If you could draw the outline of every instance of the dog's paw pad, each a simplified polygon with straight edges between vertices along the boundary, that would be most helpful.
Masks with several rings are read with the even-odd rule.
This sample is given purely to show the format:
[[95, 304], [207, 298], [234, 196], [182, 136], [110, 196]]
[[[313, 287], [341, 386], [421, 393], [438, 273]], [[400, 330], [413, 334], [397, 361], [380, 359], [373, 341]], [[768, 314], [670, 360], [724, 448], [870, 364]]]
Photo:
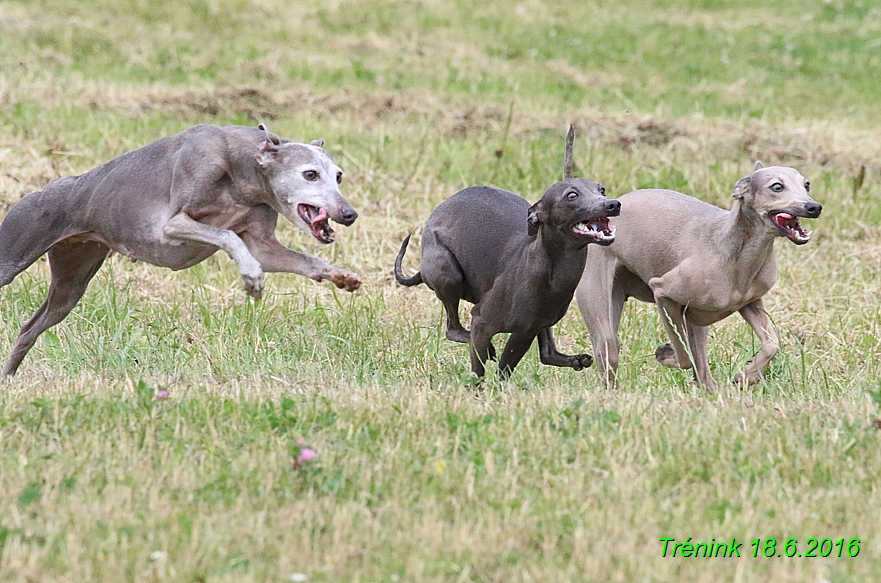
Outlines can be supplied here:
[[360, 287], [362, 283], [360, 276], [356, 274], [340, 269], [334, 269], [327, 274], [326, 278], [330, 280], [336, 287], [350, 292], [354, 291]]
[[593, 359], [591, 355], [585, 354], [580, 354], [572, 357], [572, 368], [577, 371], [590, 367], [593, 363]]

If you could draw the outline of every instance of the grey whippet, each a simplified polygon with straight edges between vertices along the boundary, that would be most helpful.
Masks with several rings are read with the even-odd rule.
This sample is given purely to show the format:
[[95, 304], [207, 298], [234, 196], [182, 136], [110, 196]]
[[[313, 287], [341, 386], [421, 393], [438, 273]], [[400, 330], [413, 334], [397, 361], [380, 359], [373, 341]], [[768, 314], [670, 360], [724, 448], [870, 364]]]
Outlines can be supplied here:
[[[404, 240], [395, 263], [395, 278], [401, 285], [410, 286], [425, 283], [443, 303], [447, 316], [446, 338], [457, 342], [470, 343], [471, 367], [474, 374], [483, 378], [486, 360], [496, 358], [491, 337], [500, 332], [511, 332], [499, 362], [499, 376], [506, 379], [538, 336], [541, 363], [579, 370], [592, 364], [592, 358], [588, 354], [566, 355], [556, 351], [551, 329], [566, 313], [583, 270], [588, 243], [608, 245], [614, 241], [614, 229], [606, 218], [618, 214], [620, 204], [603, 196], [605, 188], [589, 179], [571, 178], [571, 151], [574, 132], [569, 128], [563, 181], [553, 184], [534, 206], [514, 193], [496, 188], [480, 186], [466, 188], [439, 205], [428, 219], [423, 231], [420, 271], [410, 278], [403, 275], [402, 262], [410, 237]], [[463, 299], [474, 304], [470, 332], [461, 325], [458, 313], [459, 302]]]
[[201, 262], [221, 249], [237, 263], [247, 294], [259, 299], [262, 294], [264, 272], [286, 272], [304, 275], [318, 281], [326, 279], [350, 292], [362, 284], [357, 275], [284, 247], [274, 235], [279, 213], [324, 244], [334, 241], [328, 219], [350, 226], [358, 216], [337, 189], [343, 174], [322, 146], [323, 139], [305, 145], [281, 139], [262, 125], [256, 128], [201, 125], [124, 154], [80, 176], [59, 178], [49, 183], [43, 190], [27, 195], [11, 209], [0, 226], [0, 288], [47, 252], [52, 275], [48, 298], [31, 319], [24, 323], [3, 375], [12, 376], [40, 334], [65, 318], [83, 296], [88, 284], [111, 251], [138, 260], [179, 271]]
[[799, 224], [799, 217], [817, 218], [823, 208], [808, 195], [810, 185], [797, 170], [787, 167], [764, 167], [758, 162], [755, 171], [735, 183], [733, 207], [730, 212], [683, 194], [667, 190], [639, 190], [620, 196], [621, 214], [614, 222], [617, 229], [616, 242], [612, 247], [591, 249], [576, 295], [580, 309], [588, 328], [599, 367], [607, 386], [614, 386], [620, 351], [618, 329], [624, 303], [630, 297], [657, 304], [670, 342], [656, 349], [656, 359], [665, 366], [684, 369], [695, 368], [695, 379], [709, 390], [716, 388], [707, 361], [707, 327], [738, 310], [762, 343], [759, 352], [733, 379], [741, 386], [756, 384], [778, 350], [778, 338], [761, 300], [776, 281], [775, 238], [783, 235], [798, 246], [809, 242], [810, 234]]

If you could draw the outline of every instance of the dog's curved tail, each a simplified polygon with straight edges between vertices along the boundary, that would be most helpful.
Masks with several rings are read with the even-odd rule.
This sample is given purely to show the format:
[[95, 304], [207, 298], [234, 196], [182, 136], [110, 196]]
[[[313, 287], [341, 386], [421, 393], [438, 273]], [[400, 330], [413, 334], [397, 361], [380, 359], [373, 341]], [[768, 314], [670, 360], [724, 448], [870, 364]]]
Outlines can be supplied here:
[[409, 234], [404, 240], [395, 261], [394, 274], [397, 282], [401, 285], [409, 287], [423, 283], [422, 277], [420, 271], [411, 277], [407, 277], [403, 274], [402, 267], [403, 259], [411, 237]]

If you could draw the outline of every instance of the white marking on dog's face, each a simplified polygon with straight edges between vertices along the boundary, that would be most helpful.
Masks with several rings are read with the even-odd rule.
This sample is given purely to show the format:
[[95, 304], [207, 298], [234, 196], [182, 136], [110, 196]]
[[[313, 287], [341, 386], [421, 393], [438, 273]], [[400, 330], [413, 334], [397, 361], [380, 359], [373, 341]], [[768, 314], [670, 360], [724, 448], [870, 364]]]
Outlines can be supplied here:
[[293, 143], [286, 143], [279, 146], [276, 151], [261, 154], [260, 161], [272, 189], [279, 210], [290, 221], [307, 232], [314, 233], [315, 225], [306, 220], [301, 205], [308, 205], [319, 211], [324, 210], [329, 218], [342, 224], [349, 225], [354, 221], [355, 212], [340, 193], [339, 186], [342, 180], [342, 171], [322, 148], [312, 145]]

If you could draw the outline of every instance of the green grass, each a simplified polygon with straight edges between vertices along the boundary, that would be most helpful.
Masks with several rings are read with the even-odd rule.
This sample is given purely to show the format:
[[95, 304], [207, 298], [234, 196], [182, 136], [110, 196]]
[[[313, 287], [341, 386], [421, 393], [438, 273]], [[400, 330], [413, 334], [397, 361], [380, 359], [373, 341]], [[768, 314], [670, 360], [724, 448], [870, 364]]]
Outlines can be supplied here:
[[[272, 274], [259, 304], [243, 295], [232, 260], [220, 255], [180, 274], [111, 257], [71, 316], [41, 337], [17, 376], [0, 388], [0, 581], [290, 581], [297, 572], [311, 581], [802, 581], [842, 583], [873, 580], [881, 568], [878, 430], [881, 402], [881, 164], [881, 12], [868, 0], [554, 2], [242, 1], [53, 1], [0, 3], [0, 204], [4, 209], [56, 176], [81, 173], [123, 152], [198, 123], [268, 124], [278, 134], [300, 141], [322, 137], [346, 175], [342, 191], [362, 216], [329, 247], [320, 248], [288, 224], [280, 225], [280, 240], [362, 274], [365, 287], [351, 296], [297, 276]], [[467, 348], [444, 340], [442, 308], [429, 290], [398, 288], [389, 274], [402, 237], [418, 230], [436, 205], [465, 185], [490, 182], [535, 200], [561, 173], [563, 133], [571, 120], [577, 125], [576, 173], [601, 181], [614, 196], [642, 186], [673, 188], [728, 207], [733, 184], [755, 163], [795, 165], [809, 179], [824, 210], [807, 247], [778, 243], [779, 280], [766, 299], [783, 344], [764, 383], [744, 392], [728, 387], [712, 398], [693, 386], [687, 373], [660, 368], [652, 356], [663, 335], [654, 307], [632, 302], [625, 309], [620, 391], [604, 391], [596, 373], [541, 367], [534, 347], [506, 385], [490, 381], [480, 395], [469, 385]], [[45, 299], [49, 268], [41, 261], [0, 292], [0, 355], [9, 354], [19, 326]], [[749, 328], [734, 316], [711, 329], [710, 359], [716, 379], [731, 379], [758, 348]], [[803, 554], [808, 538], [861, 539], [859, 557], [752, 558], [751, 540], [796, 538]], [[661, 558], [663, 538], [744, 542], [741, 559]], [[556, 329], [563, 351], [591, 350], [575, 308]], [[300, 437], [319, 453], [316, 462], [294, 468]], [[415, 244], [406, 268], [417, 265]]]

